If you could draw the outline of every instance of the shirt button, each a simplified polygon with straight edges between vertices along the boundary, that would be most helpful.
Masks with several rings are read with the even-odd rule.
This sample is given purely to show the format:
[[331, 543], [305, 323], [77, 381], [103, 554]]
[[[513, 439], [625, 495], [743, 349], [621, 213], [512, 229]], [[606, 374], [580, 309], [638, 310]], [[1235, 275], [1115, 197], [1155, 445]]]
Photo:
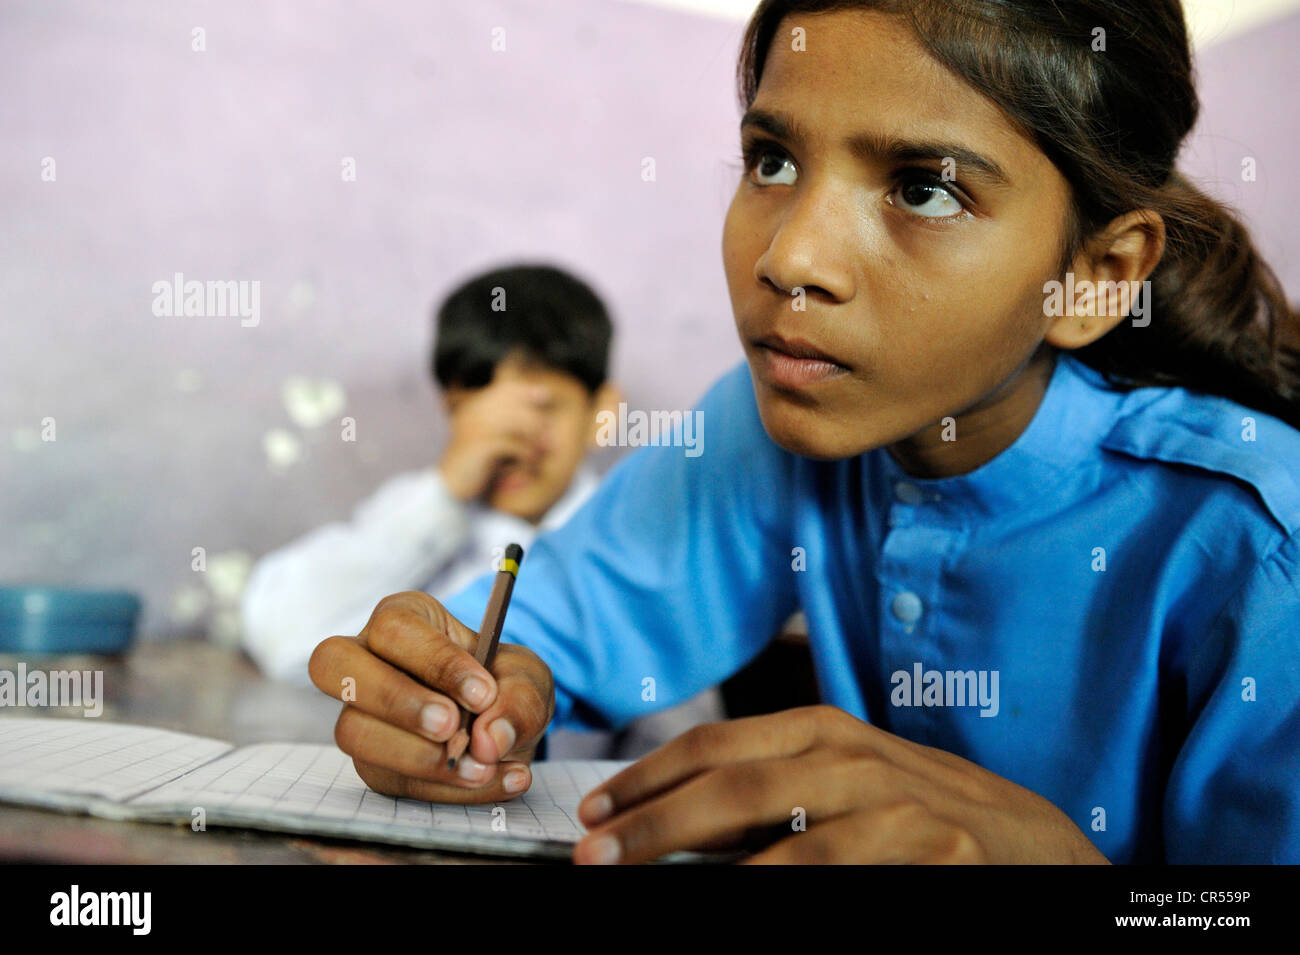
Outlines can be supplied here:
[[920, 489], [914, 484], [904, 481], [900, 481], [895, 484], [895, 494], [898, 500], [909, 505], [916, 505], [921, 503], [923, 499], [923, 495]]
[[892, 602], [891, 608], [892, 612], [897, 619], [905, 624], [913, 624], [920, 618], [923, 608], [921, 600], [913, 591], [903, 591], [896, 595]]

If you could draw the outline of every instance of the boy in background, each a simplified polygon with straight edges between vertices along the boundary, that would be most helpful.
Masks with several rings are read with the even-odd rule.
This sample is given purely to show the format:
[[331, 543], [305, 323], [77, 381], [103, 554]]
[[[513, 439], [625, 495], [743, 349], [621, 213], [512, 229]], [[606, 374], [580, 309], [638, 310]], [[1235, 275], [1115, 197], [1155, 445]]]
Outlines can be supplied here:
[[[394, 476], [357, 507], [350, 522], [329, 524], [262, 558], [254, 568], [242, 601], [244, 647], [263, 671], [275, 679], [309, 685], [308, 659], [324, 637], [360, 633], [378, 601], [396, 591], [423, 590], [440, 599], [452, 595], [491, 567], [507, 541], [529, 546], [537, 532], [562, 525], [594, 490], [598, 479], [585, 457], [594, 444], [601, 410], [616, 412], [622, 394], [606, 377], [612, 327], [606, 308], [594, 291], [575, 276], [550, 266], [514, 266], [472, 277], [449, 295], [438, 312], [432, 369], [450, 419], [450, 438], [436, 466]], [[553, 755], [636, 757], [697, 723], [723, 718], [719, 695], [712, 691], [679, 706], [641, 719], [616, 739], [612, 734], [554, 734], [549, 745]]]

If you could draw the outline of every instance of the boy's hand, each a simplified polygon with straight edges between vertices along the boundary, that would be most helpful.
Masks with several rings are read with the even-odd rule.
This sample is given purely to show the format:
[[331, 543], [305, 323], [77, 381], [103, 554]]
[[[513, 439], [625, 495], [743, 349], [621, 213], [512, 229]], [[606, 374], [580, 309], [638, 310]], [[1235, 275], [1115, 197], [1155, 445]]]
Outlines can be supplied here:
[[[374, 791], [435, 802], [479, 803], [514, 798], [531, 785], [528, 763], [554, 712], [554, 684], [548, 667], [532, 652], [520, 646], [500, 643], [490, 674], [473, 659], [477, 635], [450, 615], [433, 597], [421, 592], [405, 592], [382, 599], [358, 637], [332, 636], [317, 646], [309, 662], [310, 679], [322, 691], [345, 702], [334, 731], [339, 749], [352, 757], [358, 774]], [[449, 770], [445, 744], [459, 728], [458, 702], [474, 713], [469, 750]]]
[[[579, 807], [579, 818], [592, 830], [575, 848], [575, 862], [643, 862], [675, 850], [733, 847], [758, 833], [779, 840], [746, 861], [756, 863], [1104, 863], [1108, 862], [1074, 823], [1046, 799], [951, 753], [906, 741], [827, 705], [695, 727], [595, 788]], [[802, 817], [806, 831], [795, 827]]]
[[438, 470], [452, 495], [463, 501], [475, 500], [485, 495], [504, 466], [515, 463], [525, 468], [533, 466], [544, 449], [539, 445], [546, 428], [545, 408], [553, 398], [544, 386], [509, 379], [496, 381], [461, 398], [451, 413], [451, 437], [438, 464]]

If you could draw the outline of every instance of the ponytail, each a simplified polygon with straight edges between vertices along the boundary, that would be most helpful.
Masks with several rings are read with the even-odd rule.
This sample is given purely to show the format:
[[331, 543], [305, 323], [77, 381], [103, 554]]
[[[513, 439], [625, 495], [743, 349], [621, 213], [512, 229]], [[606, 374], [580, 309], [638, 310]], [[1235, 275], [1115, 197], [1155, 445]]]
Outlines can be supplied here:
[[1182, 175], [1174, 171], [1165, 186], [1153, 192], [1143, 204], [1163, 217], [1167, 238], [1164, 256], [1150, 277], [1150, 324], [1138, 328], [1127, 320], [1097, 341], [1074, 352], [1075, 356], [1104, 374], [1113, 384], [1126, 386], [1181, 386], [1221, 396], [1273, 415], [1300, 429], [1300, 317], [1290, 305], [1274, 272], [1258, 254], [1246, 228], [1227, 206], [1205, 194]]

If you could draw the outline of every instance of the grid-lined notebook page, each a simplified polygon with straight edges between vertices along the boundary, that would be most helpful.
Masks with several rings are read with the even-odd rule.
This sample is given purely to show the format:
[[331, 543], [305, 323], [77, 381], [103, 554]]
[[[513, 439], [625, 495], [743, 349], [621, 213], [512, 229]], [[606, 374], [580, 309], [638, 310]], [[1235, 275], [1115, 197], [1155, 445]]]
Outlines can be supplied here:
[[0, 796], [41, 804], [65, 807], [83, 803], [87, 797], [119, 803], [164, 784], [229, 752], [233, 747], [227, 742], [161, 729], [72, 718], [0, 717]]
[[132, 801], [132, 806], [153, 810], [169, 809], [189, 819], [201, 807], [209, 824], [225, 824], [362, 838], [408, 845], [532, 855], [565, 856], [586, 831], [577, 818], [577, 806], [586, 793], [629, 763], [613, 761], [566, 761], [533, 763], [533, 785], [523, 796], [505, 802], [475, 806], [431, 803], [382, 795], [369, 789], [356, 773], [350, 758], [331, 745], [270, 743], [243, 747], [181, 778]]

